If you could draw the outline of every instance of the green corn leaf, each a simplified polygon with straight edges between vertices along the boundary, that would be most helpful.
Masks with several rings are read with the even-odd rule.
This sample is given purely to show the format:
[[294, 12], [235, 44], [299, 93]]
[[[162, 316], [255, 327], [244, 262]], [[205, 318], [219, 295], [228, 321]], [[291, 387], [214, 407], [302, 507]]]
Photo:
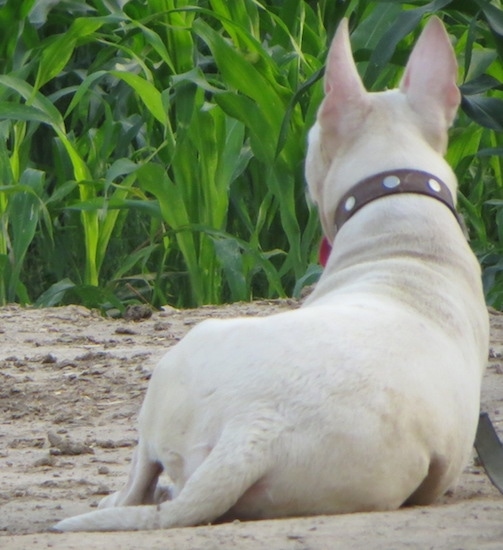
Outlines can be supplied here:
[[8, 302], [7, 293], [7, 286], [10, 275], [10, 268], [8, 255], [5, 253], [0, 253], [0, 304], [4, 305]]
[[117, 209], [109, 209], [107, 204], [106, 216], [101, 217], [97, 250], [97, 267], [100, 271], [109, 245], [109, 242], [118, 219], [120, 207], [127, 207], [126, 199], [130, 192], [130, 189], [136, 180], [136, 174], [132, 173], [125, 177], [121, 185], [115, 188], [111, 198], [107, 202], [112, 204], [121, 205]]
[[463, 96], [461, 107], [473, 120], [482, 126], [497, 131], [503, 131], [503, 99], [479, 96]]
[[0, 86], [4, 86], [16, 92], [26, 100], [29, 106], [34, 108], [43, 113], [47, 118], [47, 123], [54, 127], [56, 131], [64, 133], [64, 123], [61, 115], [54, 105], [46, 98], [26, 82], [16, 77], [8, 75], [0, 75]]
[[[30, 101], [29, 105], [12, 108], [12, 112], [20, 117], [19, 120], [32, 120], [47, 123], [53, 128], [62, 142], [69, 156], [73, 166], [76, 181], [90, 179], [89, 170], [85, 163], [79, 155], [71, 141], [67, 136], [62, 116], [53, 104], [46, 98], [25, 82], [17, 78], [6, 75], [0, 75], [0, 86], [5, 86], [20, 94], [21, 96]], [[0, 109], [3, 113], [4, 118], [12, 118], [9, 114], [9, 109], [10, 103], [3, 102]], [[29, 119], [30, 116], [34, 118]]]
[[223, 0], [211, 0], [211, 6], [215, 14], [219, 16], [222, 25], [230, 35], [234, 43], [242, 47], [246, 47], [247, 37], [258, 37], [259, 16], [257, 6], [253, 3], [248, 1], [238, 2], [230, 2]]
[[140, 76], [133, 73], [129, 73], [118, 71], [112, 71], [109, 73], [125, 82], [134, 89], [140, 99], [155, 118], [165, 126], [167, 123], [167, 115], [163, 103], [161, 94], [152, 83], [146, 80]]
[[34, 107], [23, 104], [15, 103], [14, 102], [0, 101], [0, 119], [20, 120], [27, 121], [39, 122], [47, 124], [51, 124], [52, 122], [51, 118], [44, 112]]
[[394, 52], [399, 42], [419, 25], [425, 14], [434, 12], [441, 9], [450, 3], [453, 0], [435, 0], [426, 5], [415, 9], [401, 12], [396, 18], [388, 20], [392, 24], [380, 39], [373, 50], [363, 79], [365, 86], [370, 89], [378, 77], [385, 66], [389, 63]]
[[217, 256], [226, 275], [226, 280], [230, 288], [232, 301], [248, 301], [250, 298], [249, 286], [244, 273], [244, 268], [241, 248], [234, 238], [226, 238], [222, 239], [212, 238]]
[[37, 298], [34, 305], [37, 307], [53, 307], [62, 304], [67, 291], [73, 289], [76, 285], [68, 278], [66, 278], [52, 285]]
[[67, 109], [65, 114], [65, 118], [69, 116], [76, 106], [81, 102], [83, 98], [90, 88], [94, 83], [108, 74], [108, 72], [104, 70], [100, 70], [90, 74], [86, 77], [78, 87]]
[[42, 172], [30, 169], [27, 169], [23, 174], [21, 180], [21, 185], [27, 190], [15, 193], [11, 197], [9, 203], [9, 216], [12, 235], [11, 241], [12, 245], [12, 265], [11, 278], [9, 282], [8, 295], [12, 301], [14, 300], [18, 290], [20, 282], [20, 276], [26, 254], [35, 234], [39, 219], [41, 209], [39, 195], [42, 190], [44, 175]]
[[254, 100], [258, 106], [264, 118], [268, 121], [271, 131], [276, 134], [273, 138], [277, 139], [282, 120], [285, 104], [276, 91], [273, 82], [269, 80], [256, 68], [233, 48], [217, 33], [200, 19], [194, 22], [194, 30], [209, 46], [225, 81], [229, 86], [239, 91]]
[[[149, 258], [154, 254], [159, 245], [153, 244], [140, 249], [141, 250], [134, 251], [125, 258], [122, 264], [117, 271], [113, 273], [112, 280], [117, 281], [122, 278], [136, 266], [134, 265], [148, 263]], [[125, 278], [132, 279], [139, 278], [141, 275], [133, 275]]]
[[503, 83], [497, 79], [490, 75], [483, 74], [478, 77], [468, 82], [463, 83], [459, 88], [463, 95], [476, 95], [484, 93], [491, 90], [498, 89], [503, 90]]
[[464, 159], [469, 158], [476, 154], [480, 146], [480, 142], [482, 138], [483, 134], [482, 128], [477, 127], [473, 127], [460, 129], [454, 129], [451, 134], [448, 151], [447, 150], [446, 159], [447, 161], [455, 170]]
[[501, 7], [497, 7], [493, 5], [487, 0], [475, 0], [475, 3], [478, 4], [482, 11], [486, 17], [488, 23], [493, 31], [500, 36], [503, 36], [503, 13]]
[[245, 128], [243, 124], [237, 120], [226, 118], [225, 134], [219, 154], [218, 170], [216, 176], [216, 182], [219, 187], [218, 192], [229, 192], [230, 185], [244, 172], [251, 158], [251, 152], [248, 147], [244, 147], [245, 137]]
[[259, 106], [248, 97], [229, 92], [225, 92], [216, 95], [214, 99], [217, 104], [230, 116], [235, 118], [243, 122], [250, 132], [251, 142], [251, 146], [256, 157], [265, 163], [273, 163], [276, 152], [276, 144], [274, 140], [274, 130], [264, 116]]
[[129, 159], [127, 158], [121, 158], [114, 161], [114, 162], [107, 171], [106, 175], [105, 177], [107, 181], [112, 182], [121, 177], [128, 175], [137, 170], [138, 165]]
[[172, 229], [176, 231], [176, 238], [188, 268], [192, 291], [197, 304], [203, 304], [203, 294], [200, 270], [199, 270], [195, 244], [192, 233], [185, 229], [190, 225], [190, 221], [180, 188], [170, 180], [162, 166], [151, 163], [144, 165], [138, 169], [137, 174], [140, 185], [143, 189], [157, 198], [163, 218]]
[[360, 50], [364, 50], [371, 52], [377, 47], [384, 34], [391, 26], [396, 19], [402, 13], [402, 9], [398, 3], [388, 2], [380, 5], [378, 9], [372, 10], [367, 18], [360, 22], [351, 35], [351, 43], [356, 55]]
[[92, 17], [77, 18], [73, 23], [68, 31], [52, 39], [50, 44], [42, 49], [42, 55], [36, 79], [35, 89], [39, 89], [50, 80], [59, 75], [71, 58], [78, 41], [87, 38], [102, 26], [107, 20], [106, 18]]
[[[141, 31], [148, 43], [151, 45], [161, 58], [168, 66], [173, 73], [177, 72], [172, 56], [166, 47], [165, 43], [164, 43], [159, 35], [151, 29], [142, 24], [138, 21], [133, 21], [132, 24], [138, 27]], [[188, 49], [191, 51], [191, 48]]]
[[308, 267], [305, 274], [297, 280], [292, 295], [297, 298], [300, 298], [304, 287], [309, 286], [314, 284], [318, 281], [321, 276], [323, 269], [320, 265], [316, 264], [316, 265], [311, 264]]
[[162, 219], [161, 212], [159, 206], [155, 201], [142, 199], [143, 200], [124, 199], [114, 198], [97, 197], [84, 201], [80, 201], [67, 203], [64, 207], [64, 211], [89, 212], [97, 212], [123, 210], [129, 211], [134, 209], [142, 212], [152, 218]]

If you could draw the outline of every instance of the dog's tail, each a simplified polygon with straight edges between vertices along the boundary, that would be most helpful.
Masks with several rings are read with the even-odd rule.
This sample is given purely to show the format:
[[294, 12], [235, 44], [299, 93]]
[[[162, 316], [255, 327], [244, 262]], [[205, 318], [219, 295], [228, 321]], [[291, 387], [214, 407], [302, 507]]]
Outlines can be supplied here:
[[[248, 488], [252, 485], [261, 477], [257, 468], [258, 464], [251, 464], [247, 472], [229, 472], [225, 464], [221, 465], [220, 476], [215, 470], [209, 471], [202, 464], [189, 480], [183, 490], [175, 499], [155, 505], [143, 505], [121, 506], [106, 508], [68, 518], [61, 521], [53, 527], [53, 531], [129, 531], [162, 529], [198, 525], [212, 522], [227, 512], [235, 504]], [[202, 469], [207, 470], [206, 479], [201, 479], [199, 475]], [[220, 478], [222, 485], [214, 483], [215, 477]], [[229, 479], [223, 478], [226, 472]], [[198, 477], [197, 483], [194, 477]]]
[[180, 493], [172, 500], [156, 505], [132, 506], [120, 506], [98, 510], [61, 521], [52, 528], [57, 531], [105, 531], [161, 529], [197, 525], [211, 522], [222, 516], [234, 506], [245, 492], [270, 471], [272, 460], [271, 447], [281, 428], [274, 414], [258, 417], [255, 411], [255, 419], [244, 422], [242, 418], [229, 422], [220, 439], [208, 456], [190, 477]]
[[54, 531], [107, 531], [148, 530], [161, 528], [161, 521], [160, 521], [162, 506], [150, 506], [129, 506], [110, 508], [99, 510], [65, 519], [56, 524], [53, 528]]

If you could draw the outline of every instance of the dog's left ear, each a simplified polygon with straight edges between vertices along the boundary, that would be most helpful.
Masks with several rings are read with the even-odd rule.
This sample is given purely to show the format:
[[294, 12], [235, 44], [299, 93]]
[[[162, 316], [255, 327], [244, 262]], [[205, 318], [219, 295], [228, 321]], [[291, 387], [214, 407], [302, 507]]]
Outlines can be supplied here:
[[407, 95], [407, 99], [414, 110], [425, 116], [442, 117], [446, 125], [439, 131], [444, 132], [452, 123], [460, 102], [460, 93], [456, 84], [457, 72], [457, 64], [454, 52], [443, 24], [437, 17], [432, 17], [421, 34], [409, 58], [403, 78], [400, 84], [400, 90]]

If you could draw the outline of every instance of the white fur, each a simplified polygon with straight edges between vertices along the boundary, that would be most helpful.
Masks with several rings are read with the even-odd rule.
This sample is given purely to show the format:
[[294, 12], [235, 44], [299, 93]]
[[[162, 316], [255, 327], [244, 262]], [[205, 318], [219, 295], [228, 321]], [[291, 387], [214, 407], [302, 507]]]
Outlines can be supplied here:
[[[333, 250], [321, 281], [301, 309], [268, 317], [204, 321], [164, 356], [153, 375], [140, 416], [140, 438], [129, 481], [121, 491], [103, 500], [101, 509], [57, 523], [56, 530], [109, 530], [169, 528], [213, 521], [220, 517], [260, 518], [394, 509], [406, 502], [429, 503], [455, 483], [470, 454], [478, 419], [480, 384], [488, 349], [488, 320], [480, 283], [480, 269], [453, 214], [437, 200], [417, 195], [397, 195], [365, 205], [336, 235], [332, 222], [339, 197], [362, 178], [389, 169], [413, 168], [425, 170], [442, 179], [456, 196], [456, 178], [443, 159], [447, 132], [460, 98], [455, 86], [456, 66], [451, 47], [440, 20], [431, 19], [412, 54], [400, 89], [370, 95], [364, 90], [352, 60], [346, 21], [340, 25], [327, 59], [326, 96], [310, 136], [306, 172], [310, 190], [319, 207], [324, 232], [333, 242]], [[169, 491], [155, 486], [163, 468], [174, 482]]]

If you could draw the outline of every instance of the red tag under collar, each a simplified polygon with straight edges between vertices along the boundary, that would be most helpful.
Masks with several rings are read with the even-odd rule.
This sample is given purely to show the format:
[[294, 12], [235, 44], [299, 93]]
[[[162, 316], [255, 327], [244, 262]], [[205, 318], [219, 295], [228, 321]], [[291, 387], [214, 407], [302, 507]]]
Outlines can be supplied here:
[[320, 244], [319, 255], [319, 261], [323, 268], [324, 267], [325, 267], [332, 249], [332, 247], [326, 237], [323, 237], [323, 238]]

